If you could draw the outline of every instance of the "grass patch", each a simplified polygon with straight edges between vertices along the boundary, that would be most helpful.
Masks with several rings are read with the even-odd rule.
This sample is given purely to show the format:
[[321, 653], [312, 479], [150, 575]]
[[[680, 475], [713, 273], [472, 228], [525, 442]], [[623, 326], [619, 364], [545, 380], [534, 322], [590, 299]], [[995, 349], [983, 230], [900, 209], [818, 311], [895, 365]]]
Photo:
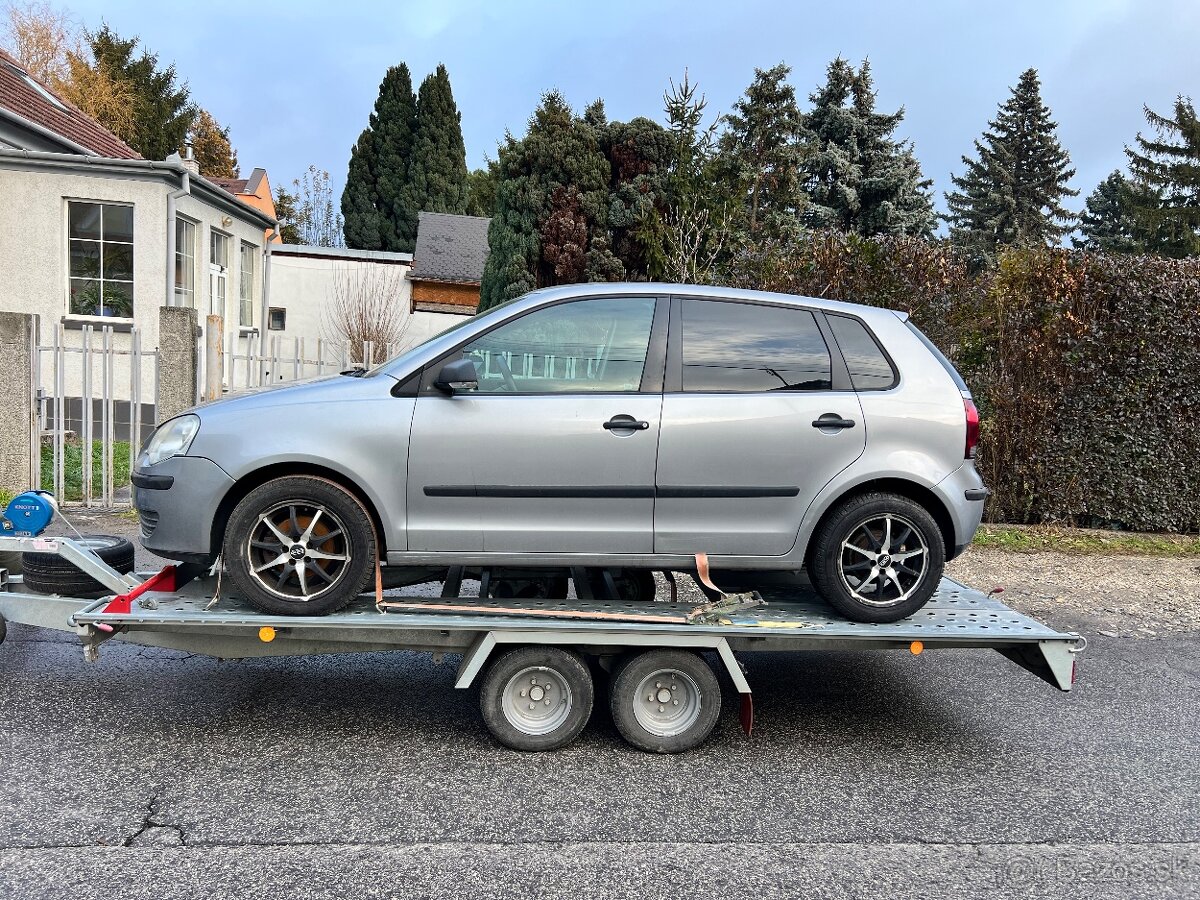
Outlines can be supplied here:
[[[64, 486], [65, 500], [78, 501], [83, 499], [82, 481], [84, 446], [79, 440], [64, 444]], [[129, 442], [115, 441], [113, 445], [113, 486], [115, 490], [129, 484], [130, 474], [131, 448]], [[54, 479], [53, 458], [53, 443], [43, 442], [41, 449], [41, 488], [52, 492]], [[92, 467], [92, 499], [100, 499], [103, 474], [101, 457], [102, 441], [93, 441]]]
[[1029, 526], [986, 524], [981, 526], [971, 546], [1015, 552], [1030, 553], [1053, 551], [1072, 554], [1134, 555], [1164, 557], [1200, 555], [1200, 537], [1157, 533], [1120, 532], [1050, 526]]

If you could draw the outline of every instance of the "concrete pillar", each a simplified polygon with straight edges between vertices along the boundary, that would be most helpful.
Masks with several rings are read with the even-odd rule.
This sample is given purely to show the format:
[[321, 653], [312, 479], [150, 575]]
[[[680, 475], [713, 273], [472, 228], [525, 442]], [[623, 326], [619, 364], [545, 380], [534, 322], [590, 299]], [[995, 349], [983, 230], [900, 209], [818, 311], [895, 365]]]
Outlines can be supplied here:
[[38, 487], [34, 482], [36, 473], [35, 454], [40, 453], [40, 430], [34, 398], [33, 369], [38, 333], [38, 319], [37, 315], [0, 311], [0, 426], [0, 490], [15, 493]]
[[196, 311], [189, 307], [164, 307], [159, 308], [159, 379], [157, 419], [161, 423], [196, 405], [197, 391], [197, 342], [199, 334]]

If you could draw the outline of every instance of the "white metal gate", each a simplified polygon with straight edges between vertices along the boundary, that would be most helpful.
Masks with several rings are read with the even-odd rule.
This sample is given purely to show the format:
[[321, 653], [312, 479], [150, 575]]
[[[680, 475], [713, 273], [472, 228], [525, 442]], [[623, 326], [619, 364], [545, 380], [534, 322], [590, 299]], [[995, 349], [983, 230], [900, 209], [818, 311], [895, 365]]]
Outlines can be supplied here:
[[58, 503], [108, 507], [130, 503], [129, 474], [142, 442], [157, 423], [159, 370], [159, 352], [143, 350], [139, 329], [117, 332], [113, 326], [83, 325], [81, 332], [54, 324], [47, 344], [39, 344], [33, 356], [33, 383], [37, 393], [40, 431], [39, 452], [34, 454], [35, 482], [53, 493]]

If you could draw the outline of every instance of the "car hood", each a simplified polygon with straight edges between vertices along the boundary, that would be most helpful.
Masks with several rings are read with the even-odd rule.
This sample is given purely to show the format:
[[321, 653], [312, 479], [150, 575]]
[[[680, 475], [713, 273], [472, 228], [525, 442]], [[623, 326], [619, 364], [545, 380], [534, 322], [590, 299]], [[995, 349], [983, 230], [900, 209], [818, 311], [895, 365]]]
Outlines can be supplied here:
[[340, 375], [327, 375], [226, 394], [219, 400], [197, 406], [191, 412], [199, 415], [201, 419], [230, 412], [240, 412], [248, 409], [305, 403], [334, 402], [386, 394], [395, 383], [393, 378], [381, 374], [369, 378]]

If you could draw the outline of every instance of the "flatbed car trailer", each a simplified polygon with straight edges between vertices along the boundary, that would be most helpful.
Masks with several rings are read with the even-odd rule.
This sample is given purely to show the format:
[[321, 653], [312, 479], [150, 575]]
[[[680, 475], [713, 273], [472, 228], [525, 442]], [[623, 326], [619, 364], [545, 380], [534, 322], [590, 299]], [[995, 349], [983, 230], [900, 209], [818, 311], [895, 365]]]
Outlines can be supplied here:
[[752, 692], [737, 657], [752, 652], [814, 650], [901, 650], [915, 654], [942, 649], [993, 649], [1063, 692], [1072, 689], [1077, 656], [1087, 644], [1078, 633], [1061, 633], [1004, 605], [996, 598], [944, 577], [930, 602], [914, 616], [891, 624], [862, 624], [841, 619], [802, 583], [769, 590], [767, 603], [758, 593], [716, 594], [698, 556], [698, 580], [711, 602], [627, 602], [593, 597], [532, 600], [461, 597], [461, 570], [446, 580], [441, 597], [363, 595], [341, 612], [319, 617], [268, 615], [237, 598], [221, 595], [220, 579], [189, 566], [169, 566], [152, 575], [119, 574], [86, 548], [67, 538], [0, 537], [0, 547], [58, 554], [113, 592], [97, 600], [24, 591], [21, 577], [0, 571], [0, 641], [8, 622], [77, 634], [87, 659], [93, 661], [109, 639], [230, 659], [406, 650], [461, 655], [454, 687], [480, 686], [481, 710], [489, 730], [504, 744], [522, 750], [555, 749], [576, 738], [591, 715], [599, 672], [607, 670], [610, 704], [617, 729], [633, 745], [652, 752], [679, 752], [702, 744], [717, 722], [721, 699], [720, 683], [702, 654], [712, 652], [740, 695], [740, 723], [749, 735], [753, 721]]

